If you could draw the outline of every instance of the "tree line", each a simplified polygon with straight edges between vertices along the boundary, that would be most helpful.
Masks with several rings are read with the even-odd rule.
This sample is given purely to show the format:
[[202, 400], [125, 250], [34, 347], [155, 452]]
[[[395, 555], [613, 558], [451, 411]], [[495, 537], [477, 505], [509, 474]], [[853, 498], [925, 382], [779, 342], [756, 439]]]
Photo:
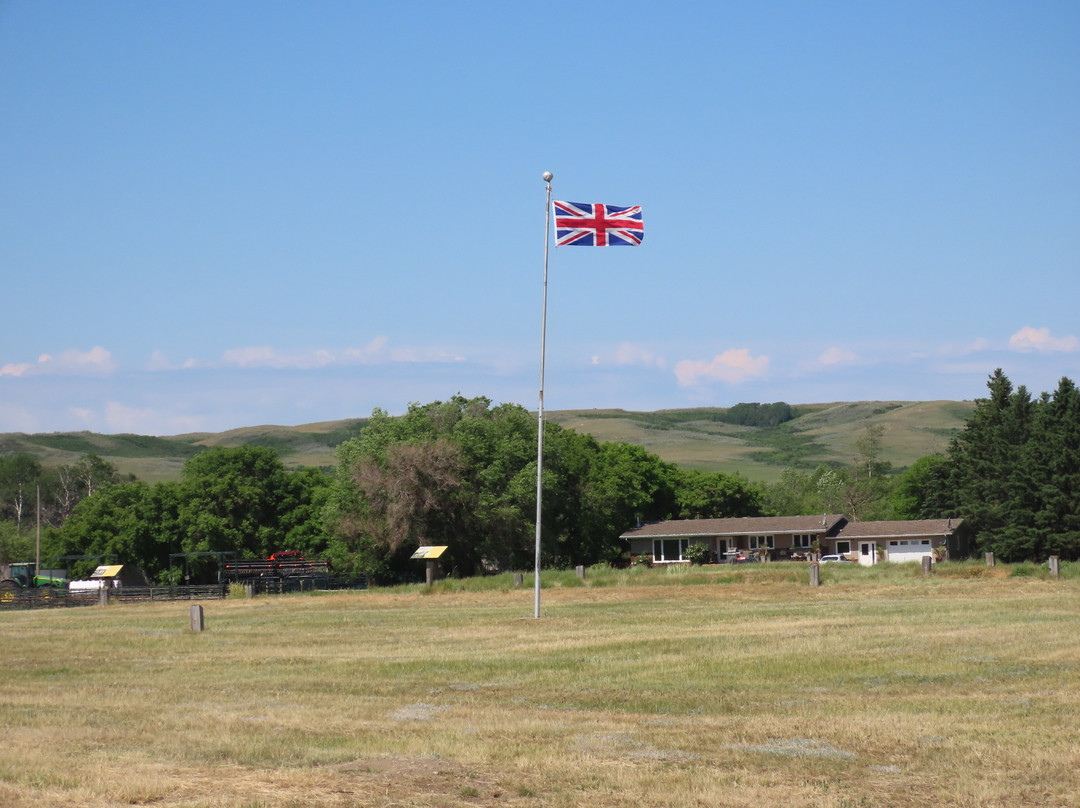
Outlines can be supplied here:
[[[253, 446], [209, 449], [187, 460], [178, 481], [153, 484], [114, 477], [82, 498], [60, 525], [49, 525], [43, 538], [44, 555], [109, 557], [142, 568], [153, 580], [178, 582], [179, 568], [170, 561], [171, 554], [234, 552], [241, 557], [260, 558], [280, 549], [298, 550], [308, 556], [327, 558], [339, 574], [364, 574], [392, 582], [417, 572], [409, 557], [419, 544], [447, 544], [446, 562], [457, 575], [531, 567], [534, 552], [537, 424], [535, 417], [520, 405], [492, 405], [489, 399], [456, 397], [446, 402], [413, 405], [399, 418], [377, 409], [361, 434], [337, 447], [337, 465], [330, 473], [310, 468], [287, 470], [273, 449]], [[548, 567], [615, 561], [625, 549], [617, 536], [640, 520], [761, 514], [760, 491], [740, 476], [680, 469], [634, 444], [605, 443], [547, 422], [544, 443], [543, 563]], [[0, 557], [30, 552], [24, 530], [19, 540], [0, 544]], [[193, 573], [208, 573], [212, 560], [194, 561]], [[86, 575], [94, 561], [74, 565], [73, 575]]]
[[[287, 469], [272, 449], [254, 446], [208, 449], [186, 461], [179, 481], [150, 484], [120, 476], [109, 463], [90, 455], [71, 466], [45, 470], [28, 456], [0, 457], [0, 561], [29, 555], [28, 517], [39, 488], [46, 502], [44, 554], [106, 556], [143, 568], [153, 580], [177, 582], [178, 569], [170, 561], [171, 554], [229, 552], [256, 559], [285, 548], [328, 559], [340, 574], [365, 574], [389, 583], [418, 572], [409, 557], [419, 544], [447, 545], [444, 563], [459, 576], [532, 567], [535, 547], [536, 418], [522, 406], [456, 396], [449, 400], [413, 405], [398, 418], [377, 409], [358, 436], [341, 443], [333, 470]], [[1023, 387], [1015, 389], [999, 369], [989, 378], [990, 397], [977, 400], [974, 411], [945, 454], [925, 457], [898, 473], [880, 458], [885, 427], [873, 423], [860, 434], [851, 465], [785, 470], [774, 484], [755, 484], [738, 475], [678, 468], [635, 444], [606, 442], [545, 422], [541, 563], [550, 568], [617, 561], [627, 549], [617, 536], [636, 523], [666, 519], [841, 513], [855, 519], [964, 518], [973, 529], [976, 549], [992, 551], [1004, 560], [1042, 559], [1049, 553], [1072, 559], [1080, 555], [1080, 392], [1065, 378], [1055, 392], [1033, 399]]]
[[977, 537], [980, 548], [1008, 561], [1043, 560], [1052, 555], [1074, 560], [1080, 556], [1080, 392], [1071, 380], [1063, 376], [1054, 392], [1034, 398], [1023, 385], [1015, 388], [1000, 368], [988, 380], [989, 397], [978, 400], [964, 430], [952, 441], [946, 456], [925, 464], [922, 484], [913, 490], [920, 512], [929, 517], [959, 516], [967, 520]]

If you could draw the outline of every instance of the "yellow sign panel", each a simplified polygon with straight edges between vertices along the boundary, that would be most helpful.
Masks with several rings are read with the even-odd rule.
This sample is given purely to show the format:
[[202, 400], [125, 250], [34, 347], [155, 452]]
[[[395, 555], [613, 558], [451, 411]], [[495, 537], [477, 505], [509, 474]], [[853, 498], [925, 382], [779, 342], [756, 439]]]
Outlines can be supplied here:
[[448, 548], [448, 546], [420, 546], [411, 557], [413, 559], [435, 559], [440, 557]]
[[122, 565], [106, 565], [97, 567], [91, 576], [91, 579], [110, 578], [116, 577], [120, 572], [122, 568]]

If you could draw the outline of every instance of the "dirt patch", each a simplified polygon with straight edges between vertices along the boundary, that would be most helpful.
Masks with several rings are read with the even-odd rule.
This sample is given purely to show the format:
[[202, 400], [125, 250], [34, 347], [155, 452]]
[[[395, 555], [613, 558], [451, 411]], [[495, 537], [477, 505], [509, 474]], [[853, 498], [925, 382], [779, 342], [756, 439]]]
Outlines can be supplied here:
[[338, 793], [347, 798], [347, 805], [381, 806], [420, 804], [427, 806], [482, 806], [535, 804], [535, 796], [531, 789], [520, 783], [507, 783], [504, 775], [494, 775], [459, 763], [438, 758], [411, 758], [388, 757], [360, 759], [328, 767], [332, 772]]

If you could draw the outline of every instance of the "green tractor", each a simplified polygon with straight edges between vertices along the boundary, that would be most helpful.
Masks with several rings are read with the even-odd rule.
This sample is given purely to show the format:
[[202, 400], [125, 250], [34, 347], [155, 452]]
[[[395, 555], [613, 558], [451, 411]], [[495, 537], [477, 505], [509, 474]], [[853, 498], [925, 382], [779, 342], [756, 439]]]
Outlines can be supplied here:
[[49, 598], [66, 593], [68, 581], [65, 570], [37, 570], [34, 562], [16, 562], [9, 565], [10, 572], [7, 577], [0, 579], [0, 601], [10, 601], [14, 599], [16, 592], [26, 589], [33, 589], [38, 591], [42, 597]]

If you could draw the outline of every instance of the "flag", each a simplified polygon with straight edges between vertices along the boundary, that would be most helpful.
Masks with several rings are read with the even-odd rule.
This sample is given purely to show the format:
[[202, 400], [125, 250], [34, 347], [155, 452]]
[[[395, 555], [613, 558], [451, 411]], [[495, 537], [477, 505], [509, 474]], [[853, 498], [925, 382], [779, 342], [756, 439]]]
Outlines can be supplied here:
[[556, 246], [635, 246], [640, 244], [643, 238], [642, 206], [623, 207], [598, 203], [583, 203], [552, 201], [555, 214]]

